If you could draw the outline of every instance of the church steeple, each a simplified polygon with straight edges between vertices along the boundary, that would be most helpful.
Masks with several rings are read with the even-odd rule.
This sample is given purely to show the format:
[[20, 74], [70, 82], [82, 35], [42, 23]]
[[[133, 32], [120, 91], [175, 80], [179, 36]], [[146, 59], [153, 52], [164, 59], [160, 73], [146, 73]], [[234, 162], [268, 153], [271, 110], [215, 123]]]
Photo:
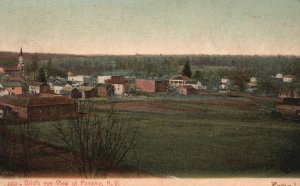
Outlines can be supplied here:
[[22, 46], [20, 49], [19, 63], [18, 66], [21, 71], [21, 77], [25, 78], [25, 66], [23, 61], [24, 61], [23, 53], [22, 50]]

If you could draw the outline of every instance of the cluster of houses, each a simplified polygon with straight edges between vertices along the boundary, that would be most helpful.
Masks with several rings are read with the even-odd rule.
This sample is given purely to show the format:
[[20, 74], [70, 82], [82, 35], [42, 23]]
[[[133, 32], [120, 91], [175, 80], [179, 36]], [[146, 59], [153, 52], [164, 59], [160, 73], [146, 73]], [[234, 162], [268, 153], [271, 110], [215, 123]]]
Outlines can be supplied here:
[[[196, 94], [202, 91], [206, 91], [206, 86], [202, 85], [200, 81], [192, 79], [183, 75], [179, 75], [162, 79], [148, 78], [140, 79], [135, 77], [115, 75], [110, 74], [106, 75], [91, 76], [85, 75], [75, 75], [68, 71], [68, 78], [54, 77], [48, 77], [46, 82], [26, 81], [25, 74], [25, 67], [23, 61], [24, 59], [21, 48], [19, 60], [19, 64], [15, 67], [0, 67], [0, 118], [5, 116], [10, 117], [14, 117], [16, 113], [20, 118], [26, 119], [30, 118], [37, 119], [45, 119], [61, 115], [70, 115], [74, 114], [75, 110], [68, 107], [75, 104], [74, 99], [82, 98], [83, 99], [97, 97], [109, 97], [114, 95], [118, 96], [127, 95], [134, 92], [139, 92], [148, 94], [163, 93], [173, 93], [181, 95], [187, 95]], [[231, 89], [231, 80], [227, 77], [221, 78], [218, 91], [222, 93], [228, 93]], [[276, 74], [273, 78], [284, 83], [289, 83], [293, 81], [293, 76], [290, 75]], [[247, 84], [247, 89], [249, 92], [257, 90], [257, 80], [253, 76]], [[290, 97], [283, 92], [279, 95], [285, 97]], [[32, 109], [34, 107], [41, 110]], [[296, 94], [291, 95], [296, 97]]]

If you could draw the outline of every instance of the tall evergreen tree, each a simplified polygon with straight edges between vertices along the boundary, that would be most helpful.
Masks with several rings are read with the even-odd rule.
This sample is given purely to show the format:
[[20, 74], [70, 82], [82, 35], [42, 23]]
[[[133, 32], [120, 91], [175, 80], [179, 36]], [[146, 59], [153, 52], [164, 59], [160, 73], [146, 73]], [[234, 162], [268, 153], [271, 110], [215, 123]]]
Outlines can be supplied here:
[[37, 79], [37, 74], [38, 68], [39, 64], [38, 66], [39, 59], [37, 55], [38, 54], [36, 54], [32, 56], [30, 67], [32, 73], [33, 71], [33, 79]]
[[39, 70], [38, 77], [39, 78], [37, 78], [39, 82], [46, 82], [46, 77], [45, 72], [43, 68], [40, 68]]
[[52, 75], [53, 68], [52, 67], [52, 60], [50, 57], [49, 60], [48, 60], [46, 69], [48, 74], [48, 76]]
[[190, 61], [186, 61], [186, 62], [182, 70], [182, 75], [184, 75], [191, 78], [192, 77], [192, 73], [191, 68], [189, 62]]

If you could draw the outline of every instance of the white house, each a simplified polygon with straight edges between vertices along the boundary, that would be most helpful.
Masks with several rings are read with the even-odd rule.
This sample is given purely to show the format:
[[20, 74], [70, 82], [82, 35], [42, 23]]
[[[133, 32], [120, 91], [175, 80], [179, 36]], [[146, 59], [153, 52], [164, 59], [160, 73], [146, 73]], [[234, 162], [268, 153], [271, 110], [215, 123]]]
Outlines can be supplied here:
[[282, 77], [283, 81], [283, 82], [288, 83], [293, 81], [293, 75], [288, 75], [290, 74], [286, 75], [283, 75], [283, 79]]
[[186, 76], [178, 76], [169, 80], [169, 86], [175, 88], [179, 86], [185, 86], [187, 81], [191, 81], [192, 79]]
[[104, 84], [106, 80], [111, 79], [112, 76], [106, 75], [108, 76], [97, 76], [97, 83], [99, 83]]
[[61, 90], [65, 87], [70, 87], [71, 89], [72, 86], [68, 84], [63, 85], [59, 85], [55, 84], [54, 83], [53, 90], [55, 94], [61, 94]]
[[58, 78], [54, 78], [56, 79], [53, 79], [47, 83], [50, 85], [50, 89], [56, 94], [60, 94], [60, 91], [65, 87], [73, 87], [67, 83], [64, 79]]
[[230, 82], [230, 81], [227, 77], [223, 77], [222, 79], [221, 77], [221, 84], [229, 84]]
[[98, 76], [97, 77], [97, 83], [100, 84], [105, 84], [105, 81], [111, 79], [124, 79], [124, 77], [123, 76], [109, 75], [100, 75]]
[[75, 83], [75, 84], [77, 83], [79, 85], [86, 85], [90, 83], [91, 81], [91, 76], [81, 75], [68, 75], [68, 81], [71, 81]]
[[198, 90], [206, 90], [206, 86], [203, 86], [200, 81], [194, 80], [190, 80], [186, 81], [185, 85], [188, 86], [192, 86], [194, 88]]
[[127, 81], [128, 80], [122, 79], [109, 79], [105, 81], [105, 83], [110, 84], [114, 87], [114, 94], [117, 95], [123, 95], [123, 94], [128, 92], [129, 90], [129, 85]]
[[230, 87], [230, 82], [229, 78], [225, 77], [223, 77], [222, 79], [221, 77], [221, 82], [219, 86], [219, 92], [230, 92], [229, 85]]
[[283, 77], [283, 75], [284, 74], [279, 73], [275, 74], [275, 78], [280, 79], [284, 78]]

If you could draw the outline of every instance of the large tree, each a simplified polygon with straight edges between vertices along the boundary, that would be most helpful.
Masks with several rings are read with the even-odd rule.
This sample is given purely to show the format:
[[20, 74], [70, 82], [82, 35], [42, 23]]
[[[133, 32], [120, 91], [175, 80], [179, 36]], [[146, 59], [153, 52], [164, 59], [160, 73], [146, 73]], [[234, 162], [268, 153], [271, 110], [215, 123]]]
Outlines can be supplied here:
[[33, 79], [35, 79], [36, 81], [37, 77], [38, 68], [39, 64], [38, 66], [39, 59], [37, 55], [36, 54], [32, 56], [31, 60], [30, 69], [33, 74]]
[[42, 83], [46, 82], [46, 77], [45, 72], [43, 68], [40, 68], [39, 71], [37, 79], [39, 82], [44, 82]]
[[71, 165], [75, 165], [80, 173], [87, 177], [96, 177], [101, 173], [113, 170], [118, 167], [120, 163], [124, 162], [125, 158], [128, 157], [129, 153], [133, 153], [136, 151], [137, 143], [137, 127], [117, 117], [112, 105], [106, 112], [105, 117], [93, 112], [93, 105], [91, 102], [79, 101], [78, 103], [79, 113], [75, 116], [65, 121], [59, 121], [54, 124], [55, 131], [54, 133], [66, 147], [72, 156], [70, 160]]
[[182, 70], [182, 75], [184, 75], [191, 78], [192, 77], [192, 73], [191, 68], [189, 62], [190, 61], [186, 61], [186, 62]]

